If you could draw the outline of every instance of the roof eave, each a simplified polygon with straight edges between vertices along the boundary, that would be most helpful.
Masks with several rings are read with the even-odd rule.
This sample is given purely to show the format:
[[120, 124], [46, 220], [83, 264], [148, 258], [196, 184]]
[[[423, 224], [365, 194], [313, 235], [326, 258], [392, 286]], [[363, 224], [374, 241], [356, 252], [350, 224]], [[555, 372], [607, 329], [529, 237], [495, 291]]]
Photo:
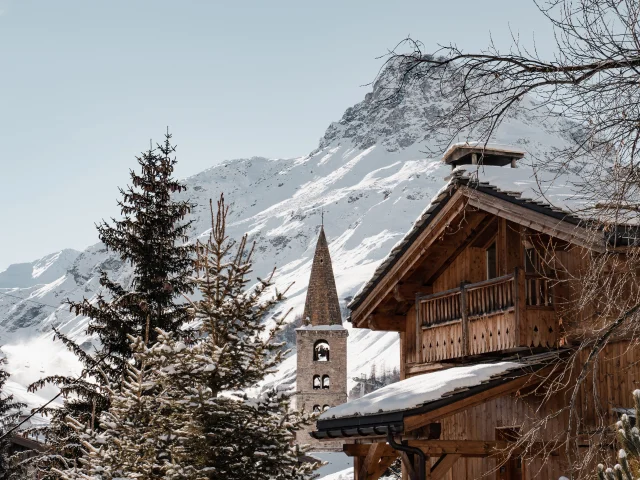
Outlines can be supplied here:
[[[430, 402], [420, 406], [401, 411], [323, 420], [317, 420], [317, 430], [310, 433], [315, 439], [343, 438], [360, 436], [383, 435], [379, 431], [385, 428], [399, 434], [404, 433], [404, 418], [424, 414], [480, 394], [504, 384], [527, 375], [532, 375], [549, 365], [545, 361], [538, 364], [528, 364], [519, 369], [509, 371], [497, 378], [481, 384]], [[357, 434], [361, 430], [364, 434]], [[341, 432], [351, 433], [346, 435]], [[559, 356], [564, 352], [560, 351]]]
[[360, 293], [348, 306], [353, 313], [367, 298], [381, 279], [388, 274], [397, 262], [406, 252], [421, 233], [431, 222], [435, 216], [447, 203], [452, 197], [454, 192], [461, 187], [468, 187], [491, 196], [545, 215], [557, 220], [579, 227], [587, 226], [588, 222], [568, 213], [555, 211], [549, 207], [514, 197], [489, 186], [485, 186], [475, 183], [468, 178], [457, 176], [452, 176], [445, 192], [449, 194], [436, 204], [423, 223], [411, 233], [411, 236], [405, 239], [402, 245], [385, 267]]

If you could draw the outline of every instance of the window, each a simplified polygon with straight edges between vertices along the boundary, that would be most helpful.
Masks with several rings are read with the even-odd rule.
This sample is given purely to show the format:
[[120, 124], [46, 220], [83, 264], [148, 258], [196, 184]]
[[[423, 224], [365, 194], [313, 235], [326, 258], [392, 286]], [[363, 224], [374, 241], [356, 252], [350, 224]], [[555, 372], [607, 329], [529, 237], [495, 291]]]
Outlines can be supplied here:
[[328, 342], [325, 340], [318, 340], [314, 346], [314, 361], [324, 362], [329, 361], [330, 348]]
[[534, 247], [525, 248], [525, 273], [542, 273], [542, 264], [540, 256]]
[[487, 279], [497, 278], [497, 260], [496, 243], [494, 242], [487, 248], [486, 253], [487, 275]]
[[329, 389], [330, 387], [330, 379], [328, 375], [324, 375], [322, 378], [322, 388], [325, 389]]
[[320, 406], [318, 405], [314, 405], [313, 408], [313, 412], [314, 414], [322, 412], [321, 411]]
[[322, 388], [320, 375], [314, 375], [313, 378], [313, 389], [316, 390]]

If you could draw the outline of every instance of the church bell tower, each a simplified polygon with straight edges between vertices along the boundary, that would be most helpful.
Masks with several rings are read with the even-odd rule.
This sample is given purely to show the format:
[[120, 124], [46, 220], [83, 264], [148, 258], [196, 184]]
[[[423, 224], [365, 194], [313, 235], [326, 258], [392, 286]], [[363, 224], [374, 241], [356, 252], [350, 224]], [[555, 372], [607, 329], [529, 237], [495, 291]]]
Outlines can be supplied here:
[[[296, 330], [297, 360], [296, 403], [297, 409], [317, 413], [347, 401], [347, 341], [348, 331], [343, 327], [340, 308], [328, 245], [323, 226], [321, 226], [313, 260], [303, 315], [303, 325]], [[330, 442], [320, 442], [309, 436], [308, 431], [300, 431], [297, 435], [298, 443], [312, 445], [312, 450], [330, 450], [341, 449], [340, 443], [334, 445]]]

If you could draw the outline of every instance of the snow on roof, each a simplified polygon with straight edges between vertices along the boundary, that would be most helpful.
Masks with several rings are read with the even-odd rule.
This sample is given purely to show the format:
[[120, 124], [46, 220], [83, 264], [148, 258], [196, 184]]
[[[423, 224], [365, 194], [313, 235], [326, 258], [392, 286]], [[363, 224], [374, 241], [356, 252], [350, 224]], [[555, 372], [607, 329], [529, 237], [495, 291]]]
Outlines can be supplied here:
[[469, 141], [465, 142], [460, 142], [452, 144], [443, 154], [442, 158], [445, 163], [448, 163], [447, 160], [455, 150], [462, 149], [481, 149], [486, 151], [503, 152], [507, 154], [515, 154], [519, 156], [523, 156], [527, 153], [524, 150], [516, 148], [510, 145], [494, 143], [486, 143], [483, 141]]
[[444, 395], [457, 389], [474, 387], [489, 380], [494, 376], [502, 374], [510, 370], [522, 368], [525, 364], [514, 362], [499, 362], [456, 367], [419, 375], [384, 387], [360, 398], [329, 409], [320, 416], [320, 420], [386, 413], [411, 409], [440, 398]]
[[549, 208], [554, 211], [578, 217], [584, 217], [590, 205], [586, 196], [581, 193], [584, 180], [577, 175], [561, 174], [540, 170], [535, 170], [529, 167], [517, 168], [509, 168], [493, 166], [483, 166], [463, 165], [453, 170], [451, 178], [470, 180], [476, 182], [482, 187], [489, 187], [523, 201]]
[[304, 325], [298, 328], [296, 328], [296, 331], [301, 330], [314, 330], [318, 331], [327, 330], [345, 330], [345, 328], [340, 324], [335, 324], [333, 325], [319, 325], [315, 326], [311, 325]]
[[362, 286], [349, 304], [349, 308], [354, 309], [377, 282], [380, 277], [393, 265], [402, 252], [412, 241], [414, 237], [431, 219], [432, 215], [460, 183], [469, 183], [494, 190], [529, 204], [548, 208], [550, 212], [561, 213], [568, 217], [587, 218], [589, 204], [585, 196], [581, 194], [581, 179], [578, 175], [562, 174], [536, 170], [529, 167], [510, 168], [497, 166], [475, 165], [462, 165], [457, 167], [445, 178], [447, 182], [435, 195], [409, 231], [391, 250], [389, 254], [378, 266], [371, 279]]

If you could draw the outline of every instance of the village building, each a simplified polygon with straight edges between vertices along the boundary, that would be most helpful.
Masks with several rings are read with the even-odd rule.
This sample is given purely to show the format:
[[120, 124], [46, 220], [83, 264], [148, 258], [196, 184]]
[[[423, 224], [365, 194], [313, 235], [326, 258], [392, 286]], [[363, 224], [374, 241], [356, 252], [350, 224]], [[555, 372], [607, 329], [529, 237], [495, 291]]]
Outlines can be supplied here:
[[[347, 343], [348, 331], [343, 327], [340, 307], [329, 249], [323, 226], [321, 226], [313, 260], [303, 315], [303, 325], [296, 330], [297, 364], [295, 404], [297, 409], [317, 414], [347, 401]], [[320, 442], [309, 435], [311, 427], [296, 433], [296, 441], [300, 444], [310, 444], [313, 450], [342, 450], [342, 442]]]
[[[350, 304], [352, 327], [399, 332], [401, 381], [322, 413], [312, 437], [322, 441], [341, 442], [346, 453], [354, 458], [355, 480], [377, 480], [394, 460], [401, 458], [404, 479], [455, 480], [489, 478], [505, 480], [542, 479], [556, 480], [567, 473], [567, 461], [562, 447], [543, 458], [521, 458], [518, 448], [509, 448], [536, 419], [549, 418], [537, 436], [549, 445], [563, 443], [571, 415], [581, 419], [581, 448], [599, 442], [613, 444], [615, 440], [601, 426], [615, 424], [620, 412], [633, 406], [632, 392], [640, 379], [640, 360], [623, 336], [611, 340], [600, 354], [598, 369], [579, 390], [576, 411], [568, 412], [566, 390], [546, 396], [536, 388], [571, 354], [576, 338], [584, 338], [585, 308], [579, 316], [570, 307], [580, 295], [580, 284], [571, 282], [606, 250], [625, 248], [625, 238], [614, 232], [587, 230], [579, 213], [583, 206], [570, 177], [536, 171], [518, 164], [525, 153], [511, 147], [456, 145], [445, 154], [444, 161], [453, 167], [446, 183], [406, 235]], [[605, 412], [604, 418], [597, 418], [594, 389]], [[538, 186], [553, 178], [542, 195]]]

